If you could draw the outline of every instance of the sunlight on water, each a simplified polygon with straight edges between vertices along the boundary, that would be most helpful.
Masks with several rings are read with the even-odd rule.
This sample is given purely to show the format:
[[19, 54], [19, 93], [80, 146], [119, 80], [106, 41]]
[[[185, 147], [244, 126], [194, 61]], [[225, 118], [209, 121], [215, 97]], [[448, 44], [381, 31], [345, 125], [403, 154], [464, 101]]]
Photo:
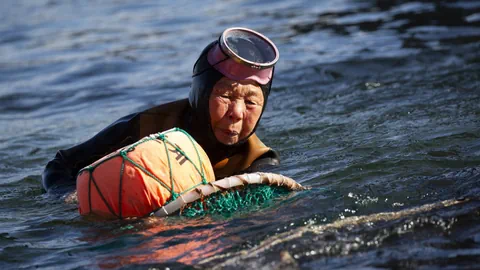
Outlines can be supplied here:
[[[134, 3], [126, 1], [24, 1], [6, 1], [0, 11], [0, 118], [0, 264], [4, 269], [45, 268], [74, 269], [124, 268], [179, 269], [195, 266], [201, 269], [261, 269], [446, 268], [464, 269], [480, 264], [479, 234], [480, 154], [480, 5], [474, 1], [442, 1], [431, 3], [412, 1], [269, 1], [204, 1], [200, 4], [188, 1]], [[103, 222], [80, 217], [75, 203], [43, 192], [40, 183], [42, 170], [58, 149], [64, 149], [84, 141], [115, 120], [127, 114], [188, 96], [193, 65], [200, 51], [226, 28], [233, 26], [245, 26], [262, 32], [277, 44], [280, 54], [269, 102], [257, 132], [264, 142], [280, 152], [283, 163], [273, 171], [288, 176], [313, 189], [282, 196], [254, 211], [244, 211], [228, 217], [208, 216], [196, 219], [175, 217]]]

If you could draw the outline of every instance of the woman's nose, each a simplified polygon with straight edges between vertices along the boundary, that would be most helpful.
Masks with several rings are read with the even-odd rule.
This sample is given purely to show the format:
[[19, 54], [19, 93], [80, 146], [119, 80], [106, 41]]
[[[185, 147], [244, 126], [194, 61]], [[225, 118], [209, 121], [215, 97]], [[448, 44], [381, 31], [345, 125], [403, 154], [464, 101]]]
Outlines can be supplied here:
[[229, 117], [233, 122], [237, 122], [241, 120], [243, 117], [244, 112], [245, 114], [245, 104], [242, 102], [232, 102], [230, 108]]

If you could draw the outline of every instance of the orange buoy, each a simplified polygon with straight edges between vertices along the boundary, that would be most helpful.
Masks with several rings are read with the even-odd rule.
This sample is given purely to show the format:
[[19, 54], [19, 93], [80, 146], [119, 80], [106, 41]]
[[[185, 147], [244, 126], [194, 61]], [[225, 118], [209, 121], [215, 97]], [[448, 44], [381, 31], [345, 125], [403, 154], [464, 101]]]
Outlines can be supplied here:
[[215, 180], [214, 172], [208, 157], [204, 151], [193, 139], [189, 134], [179, 128], [175, 128], [164, 132], [150, 135], [133, 144], [122, 148], [100, 159], [81, 170], [77, 176], [77, 191], [79, 206], [79, 211], [81, 215], [95, 214], [103, 217], [112, 218], [145, 217], [153, 213], [170, 201], [198, 186]]

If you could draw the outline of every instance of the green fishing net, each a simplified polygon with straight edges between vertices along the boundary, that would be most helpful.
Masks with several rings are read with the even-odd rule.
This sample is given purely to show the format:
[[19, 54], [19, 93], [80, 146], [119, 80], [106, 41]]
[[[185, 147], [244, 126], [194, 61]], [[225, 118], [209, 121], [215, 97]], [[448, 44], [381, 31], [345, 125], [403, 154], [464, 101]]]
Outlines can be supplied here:
[[246, 186], [233, 188], [231, 189], [214, 193], [209, 196], [188, 204], [182, 209], [180, 215], [188, 217], [197, 217], [207, 215], [221, 215], [226, 217], [231, 216], [234, 212], [255, 210], [271, 201], [275, 198], [289, 192], [286, 188], [261, 184], [252, 184]]

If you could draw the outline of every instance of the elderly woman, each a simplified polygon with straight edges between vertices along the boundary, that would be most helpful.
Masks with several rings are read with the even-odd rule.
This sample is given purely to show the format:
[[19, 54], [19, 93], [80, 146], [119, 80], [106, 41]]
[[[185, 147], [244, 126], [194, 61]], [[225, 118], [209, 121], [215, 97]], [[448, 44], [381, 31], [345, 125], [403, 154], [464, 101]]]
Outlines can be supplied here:
[[140, 112], [125, 116], [104, 129], [88, 141], [68, 149], [58, 151], [54, 159], [48, 163], [42, 175], [42, 184], [46, 191], [65, 192], [74, 188], [76, 176], [79, 170], [107, 154], [134, 142], [150, 134], [164, 131], [176, 127], [186, 130], [203, 147], [211, 162], [217, 179], [239, 173], [257, 171], [264, 166], [279, 164], [279, 156], [275, 151], [264, 145], [256, 135], [255, 131], [266, 105], [272, 82], [275, 64], [279, 56], [277, 48], [269, 39], [257, 32], [244, 28], [229, 28], [222, 33], [218, 40], [211, 43], [203, 50], [193, 68], [192, 85], [189, 98], [165, 104]]

